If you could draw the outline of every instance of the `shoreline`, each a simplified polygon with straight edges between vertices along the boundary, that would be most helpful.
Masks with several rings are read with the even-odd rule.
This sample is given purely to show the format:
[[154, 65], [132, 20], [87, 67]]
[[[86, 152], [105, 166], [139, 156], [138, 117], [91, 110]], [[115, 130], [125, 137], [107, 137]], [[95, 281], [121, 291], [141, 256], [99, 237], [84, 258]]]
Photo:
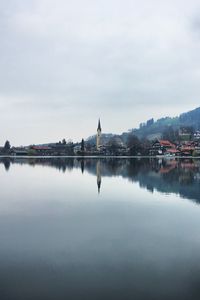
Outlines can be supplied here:
[[59, 159], [66, 158], [83, 158], [81, 159], [87, 158], [100, 159], [109, 158], [113, 158], [118, 159], [116, 158], [125, 159], [144, 159], [148, 158], [165, 159], [200, 159], [200, 156], [166, 156], [162, 155], [152, 156], [114, 156], [108, 155], [89, 155], [91, 156], [82, 155], [64, 156], [38, 156], [32, 156], [24, 155], [26, 156], [21, 155], [17, 156], [11, 155], [0, 155], [0, 158], [11, 158], [15, 159], [20, 158], [26, 159], [37, 158], [45, 158], [43, 159], [52, 158], [61, 158]]

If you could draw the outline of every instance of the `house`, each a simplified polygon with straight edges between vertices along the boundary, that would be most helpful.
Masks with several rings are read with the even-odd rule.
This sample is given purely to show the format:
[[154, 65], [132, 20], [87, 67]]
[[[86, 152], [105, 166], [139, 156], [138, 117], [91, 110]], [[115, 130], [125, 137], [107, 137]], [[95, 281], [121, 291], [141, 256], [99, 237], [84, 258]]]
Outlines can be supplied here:
[[199, 130], [195, 132], [194, 135], [194, 140], [199, 141], [200, 139], [200, 131]]
[[192, 136], [192, 129], [189, 127], [182, 127], [181, 129], [180, 127], [179, 133], [179, 137], [181, 141], [190, 141]]
[[167, 140], [157, 140], [155, 141], [154, 141], [150, 149], [149, 154], [152, 156], [159, 155], [163, 155], [167, 152], [170, 153], [170, 152], [174, 154], [179, 153], [176, 150], [176, 145]]
[[52, 154], [52, 148], [48, 146], [31, 146], [30, 149], [31, 150], [34, 152], [32, 153], [33, 155], [35, 151], [35, 155], [43, 156], [47, 155], [47, 156]]
[[181, 153], [178, 149], [174, 148], [170, 148], [165, 150], [167, 151], [164, 153], [165, 155], [174, 156], [179, 156]]
[[17, 156], [27, 156], [28, 154], [28, 149], [24, 147], [13, 147], [12, 150], [12, 155]]
[[197, 147], [198, 143], [194, 142], [195, 141], [192, 141], [183, 143], [179, 146], [179, 150], [180, 150], [182, 156], [192, 156], [193, 154], [193, 153]]
[[180, 150], [182, 156], [192, 156], [195, 149], [195, 147], [191, 146], [186, 146], [188, 145], [185, 146], [183, 145]]

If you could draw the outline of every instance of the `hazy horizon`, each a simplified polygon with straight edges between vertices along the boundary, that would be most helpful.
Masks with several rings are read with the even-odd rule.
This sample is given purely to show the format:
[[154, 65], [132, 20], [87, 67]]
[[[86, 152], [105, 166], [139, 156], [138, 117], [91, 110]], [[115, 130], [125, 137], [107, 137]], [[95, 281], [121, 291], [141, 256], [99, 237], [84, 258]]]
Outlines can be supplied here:
[[185, 3], [179, 0], [164, 2], [153, 0], [149, 1], [145, 0], [139, 2], [134, 0], [85, 1], [43, 0], [17, 1], [10, 0], [0, 3], [0, 33], [1, 37], [0, 56], [0, 109], [1, 113], [0, 124], [1, 129], [0, 144], [3, 145], [7, 139], [14, 145], [54, 142], [63, 138], [78, 141], [96, 133], [97, 119], [101, 118], [103, 132], [120, 133], [139, 126], [140, 123], [152, 118], [156, 119], [167, 116], [173, 117], [198, 107], [200, 91], [199, 79], [200, 67], [199, 55], [200, 45], [200, 3], [195, 0]]

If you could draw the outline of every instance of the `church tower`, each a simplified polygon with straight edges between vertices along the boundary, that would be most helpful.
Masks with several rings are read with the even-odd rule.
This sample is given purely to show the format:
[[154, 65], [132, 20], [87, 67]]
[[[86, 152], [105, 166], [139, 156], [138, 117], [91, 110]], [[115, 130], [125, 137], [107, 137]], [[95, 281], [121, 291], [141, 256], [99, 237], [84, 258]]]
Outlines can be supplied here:
[[99, 150], [100, 150], [101, 142], [101, 133], [102, 131], [101, 126], [100, 119], [99, 119], [97, 131], [96, 144], [96, 149]]

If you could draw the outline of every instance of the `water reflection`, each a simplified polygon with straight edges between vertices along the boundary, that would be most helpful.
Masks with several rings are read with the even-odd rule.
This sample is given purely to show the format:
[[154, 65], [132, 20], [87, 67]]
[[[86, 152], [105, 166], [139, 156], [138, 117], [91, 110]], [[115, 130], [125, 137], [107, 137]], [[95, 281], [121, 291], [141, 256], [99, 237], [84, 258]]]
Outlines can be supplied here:
[[[166, 193], [177, 194], [200, 203], [200, 160], [123, 159], [55, 158], [0, 158], [1, 190], [0, 188], [0, 300], [63, 300], [67, 299], [78, 300], [89, 299], [142, 300], [150, 299], [157, 300], [196, 300], [200, 299], [199, 277], [200, 271], [200, 240], [199, 236], [200, 220], [200, 208], [191, 201], [185, 201], [171, 194], [167, 198]], [[154, 192], [159, 190], [162, 194]], [[97, 193], [101, 193], [100, 199]]]
[[2, 162], [4, 165], [6, 171], [9, 171], [11, 162], [9, 158], [3, 158]]
[[101, 162], [99, 159], [96, 164], [96, 168], [97, 180], [98, 193], [100, 193], [101, 183]]
[[200, 160], [196, 159], [131, 159], [101, 158], [103, 159], [95, 158], [23, 158], [0, 158], [0, 164], [4, 165], [6, 172], [11, 168], [12, 164], [28, 164], [32, 166], [40, 165], [55, 168], [63, 172], [74, 169], [80, 169], [82, 173], [87, 172], [97, 177], [97, 189], [99, 194], [101, 190], [102, 177], [120, 176], [133, 182], [139, 182], [141, 188], [145, 188], [152, 193], [156, 190], [162, 193], [172, 193], [179, 194], [181, 197], [190, 199], [200, 203]]

